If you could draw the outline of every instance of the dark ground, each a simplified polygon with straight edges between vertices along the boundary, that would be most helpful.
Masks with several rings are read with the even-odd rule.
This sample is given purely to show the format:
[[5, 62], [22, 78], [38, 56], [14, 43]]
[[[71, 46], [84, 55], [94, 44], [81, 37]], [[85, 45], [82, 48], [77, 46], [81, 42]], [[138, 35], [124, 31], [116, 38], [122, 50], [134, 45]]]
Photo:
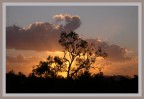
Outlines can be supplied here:
[[138, 93], [138, 78], [139, 77], [135, 76], [132, 78], [127, 77], [123, 76], [104, 76], [96, 75], [92, 77], [93, 76], [80, 76], [79, 78], [75, 79], [56, 78], [49, 78], [31, 77], [26, 77], [23, 75], [10, 74], [6, 74], [6, 93]]

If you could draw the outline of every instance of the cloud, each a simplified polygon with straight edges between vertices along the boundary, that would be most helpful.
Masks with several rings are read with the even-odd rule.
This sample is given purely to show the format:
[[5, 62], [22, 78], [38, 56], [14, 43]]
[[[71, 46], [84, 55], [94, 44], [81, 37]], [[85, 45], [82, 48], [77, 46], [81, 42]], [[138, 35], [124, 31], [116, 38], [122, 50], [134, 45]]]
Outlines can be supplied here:
[[138, 61], [137, 57], [132, 57], [131, 60], [128, 60], [124, 62], [114, 62], [110, 65], [105, 66], [103, 70], [103, 72], [107, 75], [126, 75], [133, 76], [135, 73], [137, 76], [138, 72]]
[[[67, 30], [67, 31], [74, 30], [78, 29], [80, 27], [81, 23], [80, 17], [75, 15], [75, 16], [70, 15], [66, 14], [57, 14], [59, 15], [54, 15], [53, 18], [55, 21], [55, 23], [53, 24], [46, 22], [36, 22], [32, 24], [31, 24], [26, 28], [24, 30], [24, 28], [13, 25], [6, 28], [6, 45], [7, 49], [25, 50], [44, 51], [60, 51], [62, 50], [62, 46], [58, 43], [59, 38], [60, 40], [60, 35], [62, 31]], [[108, 59], [112, 61], [123, 61], [131, 59], [129, 58], [131, 57], [127, 56], [128, 53], [126, 48], [123, 48], [117, 45], [110, 45], [106, 42], [102, 41], [98, 39], [85, 39], [90, 43], [94, 43], [98, 49], [99, 45], [104, 51], [108, 53]], [[64, 22], [64, 24], [61, 23]]]
[[107, 43], [109, 42], [102, 41], [98, 39], [88, 39], [86, 40], [90, 43], [94, 43], [96, 48], [101, 47], [103, 51], [107, 53], [108, 55], [108, 60], [111, 61], [117, 62], [118, 61], [123, 61], [123, 62], [131, 59], [130, 53], [129, 55], [127, 48], [126, 50], [126, 48], [122, 48], [121, 46], [113, 44], [111, 45]]
[[26, 64], [38, 62], [43, 60], [43, 58], [38, 56], [33, 56], [25, 57], [22, 55], [19, 55], [15, 56], [6, 56], [6, 63], [17, 63], [15, 64], [19, 63]]
[[[137, 76], [138, 72], [138, 57], [136, 56], [123, 56], [118, 53], [115, 55], [117, 56], [112, 55], [108, 53], [109, 54], [108, 58], [104, 59], [99, 57], [96, 59], [96, 63], [94, 64], [93, 65], [93, 66], [101, 68], [101, 69], [105, 76], [106, 75], [127, 75], [133, 77], [134, 74], [136, 74]], [[99, 69], [97, 68], [95, 69], [90, 69], [90, 72], [93, 73], [98, 73], [99, 71]], [[116, 57], [118, 56], [119, 58]], [[115, 51], [117, 52], [119, 51]]]
[[[127, 49], [125, 48], [120, 47], [122, 46], [111, 44], [113, 45], [111, 45], [106, 42], [96, 39], [90, 39], [86, 41], [90, 42], [88, 43], [92, 42], [90, 43], [95, 43], [96, 47], [96, 48], [100, 46], [104, 52], [105, 52], [109, 55], [108, 56], [106, 59], [100, 58], [100, 59], [98, 58], [95, 64], [94, 65], [94, 66], [99, 67], [103, 67], [102, 72], [106, 75], [128, 75], [132, 77], [134, 74], [138, 74], [138, 60], [137, 55], [133, 56], [133, 53]], [[92, 73], [97, 73], [99, 72], [97, 68], [96, 70], [92, 70], [91, 69]]]
[[38, 56], [28, 56], [26, 57], [22, 55], [19, 55], [15, 56], [7, 56], [6, 59], [6, 72], [8, 72], [12, 70], [16, 73], [21, 72], [28, 76], [32, 71], [33, 67], [34, 66], [39, 64], [39, 62], [44, 60], [42, 57]]
[[75, 30], [79, 28], [81, 24], [81, 21], [79, 16], [74, 16], [66, 14], [59, 14], [52, 17], [56, 20], [56, 24], [57, 23], [64, 21], [65, 23], [63, 27], [65, 31], [66, 30], [68, 32], [72, 31], [70, 30]]
[[79, 16], [74, 16], [66, 14], [59, 14], [61, 15], [57, 15], [53, 16], [56, 22], [65, 20], [65, 25], [57, 24], [52, 24], [48, 22], [36, 22], [32, 24], [30, 24], [27, 28], [23, 28], [15, 25], [6, 27], [6, 45], [7, 49], [25, 50], [45, 51], [53, 51], [62, 50], [62, 48], [58, 42], [60, 35], [62, 31], [73, 31], [80, 27], [81, 21]]

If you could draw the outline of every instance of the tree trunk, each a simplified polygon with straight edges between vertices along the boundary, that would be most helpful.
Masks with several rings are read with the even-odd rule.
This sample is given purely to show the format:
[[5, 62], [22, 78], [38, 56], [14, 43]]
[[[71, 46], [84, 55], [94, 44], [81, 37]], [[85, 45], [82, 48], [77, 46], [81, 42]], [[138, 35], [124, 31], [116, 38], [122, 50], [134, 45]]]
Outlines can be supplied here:
[[69, 65], [67, 73], [67, 78], [70, 78], [70, 72], [72, 64], [74, 60], [74, 58], [72, 58], [71, 63]]
[[70, 78], [70, 68], [71, 66], [68, 67], [67, 78]]

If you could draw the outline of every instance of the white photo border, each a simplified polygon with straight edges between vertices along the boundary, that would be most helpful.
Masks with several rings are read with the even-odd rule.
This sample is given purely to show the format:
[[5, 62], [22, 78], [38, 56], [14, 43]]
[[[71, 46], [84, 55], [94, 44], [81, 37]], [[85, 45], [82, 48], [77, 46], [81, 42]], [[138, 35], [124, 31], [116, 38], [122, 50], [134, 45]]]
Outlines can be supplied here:
[[[59, 2], [49, 3], [35, 2], [31, 3], [25, 2], [18, 3], [20, 2], [15, 3], [11, 2], [3, 2], [2, 6], [3, 10], [3, 14], [2, 18], [3, 22], [2, 31], [2, 65], [2, 95], [5, 97], [141, 97], [142, 95], [142, 6], [141, 2], [119, 2], [115, 3], [103, 2], [104, 3], [84, 2], [86, 3], [80, 2], [71, 3], [65, 2], [63, 3]], [[65, 93], [60, 94], [50, 93], [45, 94], [39, 93], [41, 94], [35, 93], [24, 93], [20, 94], [14, 93], [12, 94], [6, 93], [6, 7], [8, 6], [138, 6], [138, 78], [139, 76], [138, 83], [138, 93], [136, 94], [131, 93], [125, 94], [127, 93], [121, 93], [117, 94], [115, 93], [111, 94], [99, 93], [94, 93], [96, 94], [91, 93], [89, 94], [83, 93], [77, 94], [79, 93], [63, 94]]]

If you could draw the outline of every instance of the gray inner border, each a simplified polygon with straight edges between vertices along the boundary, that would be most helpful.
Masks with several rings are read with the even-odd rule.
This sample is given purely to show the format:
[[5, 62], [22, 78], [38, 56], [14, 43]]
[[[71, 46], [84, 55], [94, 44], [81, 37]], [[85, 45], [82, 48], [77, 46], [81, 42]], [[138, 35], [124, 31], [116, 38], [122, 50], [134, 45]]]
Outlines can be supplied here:
[[[3, 32], [2, 42], [3, 40], [2, 47], [3, 47], [2, 52], [3, 50], [2, 56], [3, 60], [2, 61], [2, 70], [3, 79], [2, 77], [3, 83], [3, 96], [10, 97], [17, 96], [34, 97], [32, 96], [41, 97], [47, 97], [45, 96], [54, 97], [52, 96], [56, 97], [65, 96], [67, 97], [72, 96], [80, 97], [82, 96], [89, 97], [96, 97], [94, 96], [102, 97], [100, 96], [105, 97], [111, 96], [118, 97], [116, 96], [123, 97], [137, 97], [142, 96], [142, 16], [142, 7], [141, 3], [136, 2], [130, 3], [58, 3], [60, 2], [54, 3], [14, 3], [6, 2], [8, 3], [3, 3], [3, 29], [2, 34]], [[34, 5], [39, 6], [45, 5], [52, 6], [138, 6], [138, 52], [138, 68], [139, 74], [138, 72], [139, 78], [139, 93], [137, 94], [6, 94], [6, 82], [5, 84], [6, 79], [5, 75], [6, 71], [6, 29], [5, 31], [6, 23], [6, 6], [9, 6], [7, 5], [16, 6], [25, 6], [23, 5], [32, 6]]]

